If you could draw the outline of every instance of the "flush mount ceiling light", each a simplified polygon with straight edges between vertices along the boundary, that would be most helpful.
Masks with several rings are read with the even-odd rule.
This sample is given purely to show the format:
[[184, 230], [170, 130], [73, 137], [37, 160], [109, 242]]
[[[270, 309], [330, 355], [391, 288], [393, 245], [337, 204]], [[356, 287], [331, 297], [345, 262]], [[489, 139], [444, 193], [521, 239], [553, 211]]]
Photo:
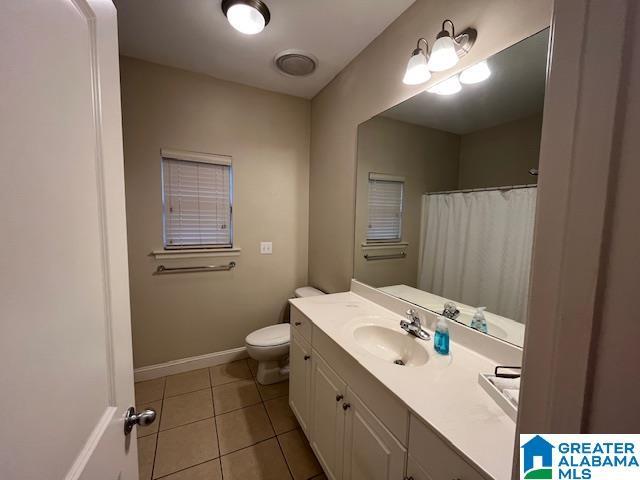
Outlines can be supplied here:
[[260, 0], [223, 0], [221, 5], [222, 9], [230, 24], [238, 31], [245, 34], [252, 35], [261, 32], [270, 20], [270, 13], [268, 7]]
[[[475, 29], [469, 28], [456, 36], [454, 24], [451, 20], [447, 19], [442, 24], [442, 29], [437, 36], [428, 63], [429, 70], [436, 72], [447, 70], [457, 64], [460, 58], [466, 54], [470, 50], [474, 43], [478, 33]], [[450, 25], [451, 33], [446, 28], [448, 23]]]
[[[427, 42], [424, 38], [420, 38], [417, 43], [417, 47], [413, 51], [407, 65], [406, 71], [402, 82], [407, 85], [415, 85], [423, 83], [427, 81], [431, 78], [431, 74], [427, 66], [429, 51], [429, 47]], [[420, 46], [421, 41], [426, 45], [424, 51]]]
[[490, 77], [491, 71], [486, 61], [484, 60], [464, 70], [460, 75], [460, 82], [464, 84], [473, 84], [481, 82], [485, 80]]
[[458, 75], [453, 76], [435, 85], [428, 90], [428, 92], [440, 95], [452, 95], [457, 93], [461, 91], [462, 87], [459, 80]]

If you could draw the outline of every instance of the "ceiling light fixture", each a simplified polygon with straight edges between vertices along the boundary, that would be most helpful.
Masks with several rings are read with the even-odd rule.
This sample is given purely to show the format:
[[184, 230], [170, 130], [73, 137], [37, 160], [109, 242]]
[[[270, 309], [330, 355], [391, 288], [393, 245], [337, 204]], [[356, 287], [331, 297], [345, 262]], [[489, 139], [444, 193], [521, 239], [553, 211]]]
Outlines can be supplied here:
[[244, 34], [251, 35], [260, 33], [270, 21], [270, 12], [265, 3], [260, 0], [223, 0], [221, 6], [223, 11], [229, 22], [235, 29]]
[[[454, 24], [451, 20], [447, 19], [442, 22], [442, 29], [437, 36], [428, 63], [428, 68], [433, 72], [438, 72], [446, 70], [452, 67], [458, 63], [460, 57], [464, 56], [472, 47], [477, 37], [477, 30], [470, 28], [467, 29], [460, 34], [456, 36]], [[451, 32], [446, 29], [447, 22], [450, 26]]]
[[486, 61], [484, 60], [464, 70], [460, 75], [460, 82], [464, 84], [472, 84], [479, 83], [487, 79], [491, 76], [491, 71]]
[[[407, 85], [417, 85], [426, 82], [431, 78], [431, 74], [427, 66], [429, 51], [429, 47], [427, 42], [424, 38], [420, 38], [417, 43], [417, 47], [413, 51], [407, 65], [406, 71], [402, 82]], [[420, 48], [420, 42], [424, 42], [425, 46], [425, 49]]]
[[428, 90], [428, 92], [440, 95], [452, 95], [457, 93], [461, 91], [462, 87], [459, 81], [458, 75], [455, 75], [435, 85]]

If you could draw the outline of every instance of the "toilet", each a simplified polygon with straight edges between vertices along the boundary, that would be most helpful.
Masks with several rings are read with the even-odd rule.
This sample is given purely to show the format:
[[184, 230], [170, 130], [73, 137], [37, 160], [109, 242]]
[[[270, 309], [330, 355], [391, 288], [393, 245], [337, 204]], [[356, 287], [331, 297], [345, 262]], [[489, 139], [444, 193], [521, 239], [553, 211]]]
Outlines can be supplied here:
[[[265, 385], [281, 382], [287, 379], [289, 375], [289, 363], [290, 323], [283, 323], [262, 328], [252, 332], [245, 339], [246, 348], [249, 356], [258, 362], [257, 380], [260, 384]], [[295, 297], [300, 298], [323, 295], [323, 291], [307, 286], [295, 289]]]

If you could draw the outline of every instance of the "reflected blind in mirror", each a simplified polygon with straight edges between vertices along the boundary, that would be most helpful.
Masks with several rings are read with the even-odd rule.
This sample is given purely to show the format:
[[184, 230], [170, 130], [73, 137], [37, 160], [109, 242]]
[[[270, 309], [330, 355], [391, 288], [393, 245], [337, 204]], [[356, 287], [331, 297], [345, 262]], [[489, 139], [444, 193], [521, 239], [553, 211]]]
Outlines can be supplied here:
[[403, 201], [404, 179], [401, 177], [396, 177], [388, 175], [370, 173], [369, 178], [368, 205], [368, 222], [367, 241], [374, 242], [387, 242], [400, 241], [402, 237], [402, 223]]

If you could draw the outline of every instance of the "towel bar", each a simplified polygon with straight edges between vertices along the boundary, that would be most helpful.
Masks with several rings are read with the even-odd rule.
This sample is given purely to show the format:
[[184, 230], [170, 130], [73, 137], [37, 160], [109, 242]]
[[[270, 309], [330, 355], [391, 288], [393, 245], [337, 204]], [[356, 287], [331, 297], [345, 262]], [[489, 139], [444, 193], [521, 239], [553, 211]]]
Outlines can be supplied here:
[[406, 257], [406, 253], [405, 251], [395, 254], [373, 255], [368, 254], [364, 254], [364, 258], [369, 261], [376, 260], [395, 259], [404, 258]]
[[210, 266], [179, 267], [172, 267], [170, 268], [163, 265], [159, 265], [153, 275], [173, 274], [178, 273], [193, 273], [202, 272], [223, 271], [227, 271], [231, 270], [236, 267], [236, 262], [233, 261], [226, 265]]

